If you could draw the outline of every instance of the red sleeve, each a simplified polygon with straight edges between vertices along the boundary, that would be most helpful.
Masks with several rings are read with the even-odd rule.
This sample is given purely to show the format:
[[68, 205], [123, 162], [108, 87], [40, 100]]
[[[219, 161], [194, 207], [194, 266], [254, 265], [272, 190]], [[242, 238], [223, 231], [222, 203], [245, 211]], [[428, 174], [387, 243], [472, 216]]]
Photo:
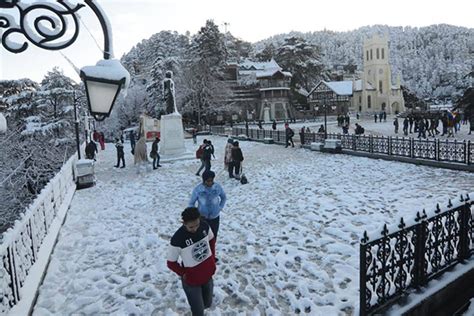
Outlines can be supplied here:
[[185, 273], [185, 268], [180, 265], [176, 262], [171, 261], [167, 261], [167, 265], [169, 269], [170, 269], [180, 276], [184, 275]]

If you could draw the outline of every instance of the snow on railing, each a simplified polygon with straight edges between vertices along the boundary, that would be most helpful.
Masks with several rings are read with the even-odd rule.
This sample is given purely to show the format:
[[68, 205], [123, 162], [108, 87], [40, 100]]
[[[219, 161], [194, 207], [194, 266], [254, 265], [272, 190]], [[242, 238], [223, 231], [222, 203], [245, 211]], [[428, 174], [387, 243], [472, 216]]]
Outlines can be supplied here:
[[[40, 194], [33, 202], [19, 220], [15, 221], [14, 226], [3, 233], [3, 239], [0, 245], [0, 256], [3, 264], [0, 264], [0, 315], [4, 315], [10, 312], [21, 299], [32, 302], [51, 251], [68, 207], [72, 199], [75, 189], [73, 170], [74, 163], [77, 159], [77, 155], [73, 155], [63, 166], [56, 176], [43, 188]], [[35, 266], [44, 265], [32, 273]]]

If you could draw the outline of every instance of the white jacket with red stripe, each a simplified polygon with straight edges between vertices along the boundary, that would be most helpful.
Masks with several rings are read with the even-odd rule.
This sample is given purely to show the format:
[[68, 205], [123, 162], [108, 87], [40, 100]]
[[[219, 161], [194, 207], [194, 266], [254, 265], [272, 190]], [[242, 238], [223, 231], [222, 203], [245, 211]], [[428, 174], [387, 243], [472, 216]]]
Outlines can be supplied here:
[[[173, 271], [183, 278], [187, 284], [196, 286], [206, 284], [215, 272], [216, 268], [215, 261], [215, 239], [212, 231], [206, 222], [202, 221], [195, 234], [187, 231], [184, 225], [175, 233], [171, 239], [167, 260], [167, 266]], [[182, 263], [178, 264], [178, 257], [181, 257]]]

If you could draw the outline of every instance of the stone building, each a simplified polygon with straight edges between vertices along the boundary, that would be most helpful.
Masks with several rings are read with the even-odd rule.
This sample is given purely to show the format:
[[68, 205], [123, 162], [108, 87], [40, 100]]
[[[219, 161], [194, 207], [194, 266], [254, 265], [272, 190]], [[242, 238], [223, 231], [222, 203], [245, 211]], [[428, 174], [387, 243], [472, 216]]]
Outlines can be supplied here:
[[365, 41], [363, 48], [363, 71], [360, 79], [356, 80], [334, 81], [322, 81], [315, 86], [310, 92], [308, 98], [309, 103], [315, 113], [320, 112], [322, 108], [331, 114], [344, 114], [348, 112], [377, 113], [385, 111], [388, 114], [394, 114], [405, 111], [405, 104], [402, 91], [400, 85], [400, 80], [398, 76], [395, 85], [392, 80], [391, 68], [389, 62], [389, 52], [387, 38], [376, 36]]

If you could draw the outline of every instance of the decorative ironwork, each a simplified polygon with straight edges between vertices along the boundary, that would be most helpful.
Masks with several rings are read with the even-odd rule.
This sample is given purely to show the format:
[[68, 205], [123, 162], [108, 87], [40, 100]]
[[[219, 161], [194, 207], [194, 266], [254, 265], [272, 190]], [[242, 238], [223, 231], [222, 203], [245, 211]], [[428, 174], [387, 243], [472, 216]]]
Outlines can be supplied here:
[[391, 138], [391, 154], [393, 155], [407, 157], [411, 157], [411, 149], [410, 138], [401, 138], [395, 137], [397, 138]]
[[[423, 140], [411, 138], [386, 137], [382, 136], [347, 135], [343, 134], [327, 133], [327, 139], [340, 139], [342, 148], [357, 151], [379, 154], [384, 154], [394, 156], [426, 159], [453, 162], [453, 163], [474, 164], [474, 145], [469, 141], [460, 142], [455, 140], [451, 141], [447, 140], [442, 142], [434, 139], [429, 139]], [[257, 139], [272, 138], [275, 143], [284, 143], [286, 138], [285, 131], [278, 131], [259, 129], [249, 129], [249, 135], [250, 139]], [[305, 144], [309, 145], [312, 142], [324, 142], [324, 133], [305, 133]], [[232, 135], [246, 134], [245, 130], [241, 128], [233, 128]]]
[[389, 154], [389, 139], [388, 137], [380, 136], [373, 136], [372, 139], [372, 152], [374, 153]]
[[430, 139], [423, 140], [413, 139], [413, 157], [416, 158], [421, 158], [425, 159], [436, 160], [436, 141], [434, 140], [428, 140]]
[[[24, 51], [28, 48], [28, 41], [33, 44], [43, 49], [52, 50], [61, 50], [73, 44], [77, 38], [79, 30], [79, 23], [76, 14], [85, 4], [77, 4], [73, 7], [63, 0], [58, 1], [49, 3], [43, 2], [36, 4], [26, 4], [16, 1], [8, 3], [7, 10], [3, 10], [0, 14], [0, 28], [6, 29], [2, 35], [2, 44], [4, 48], [13, 53], [20, 53]], [[20, 44], [12, 41], [12, 37], [16, 34], [20, 34], [26, 39]], [[73, 29], [72, 34], [66, 31]], [[15, 16], [19, 16], [18, 21], [15, 20]]]
[[402, 217], [398, 226], [399, 230], [390, 233], [385, 224], [379, 238], [370, 241], [365, 231], [360, 244], [360, 314], [365, 315], [381, 312], [396, 300], [406, 294], [409, 289], [426, 285], [430, 280], [438, 276], [454, 265], [468, 258], [474, 254], [474, 215], [474, 201], [467, 195], [460, 198], [461, 205], [454, 207], [450, 200], [446, 209], [443, 213], [437, 204], [434, 216], [427, 218], [425, 210], [418, 212], [415, 220], [417, 224], [407, 227]]
[[466, 148], [467, 142], [457, 142], [455, 139], [454, 142], [449, 142], [447, 139], [444, 143], [438, 140], [439, 160], [442, 161], [449, 161], [453, 162], [466, 163]]

